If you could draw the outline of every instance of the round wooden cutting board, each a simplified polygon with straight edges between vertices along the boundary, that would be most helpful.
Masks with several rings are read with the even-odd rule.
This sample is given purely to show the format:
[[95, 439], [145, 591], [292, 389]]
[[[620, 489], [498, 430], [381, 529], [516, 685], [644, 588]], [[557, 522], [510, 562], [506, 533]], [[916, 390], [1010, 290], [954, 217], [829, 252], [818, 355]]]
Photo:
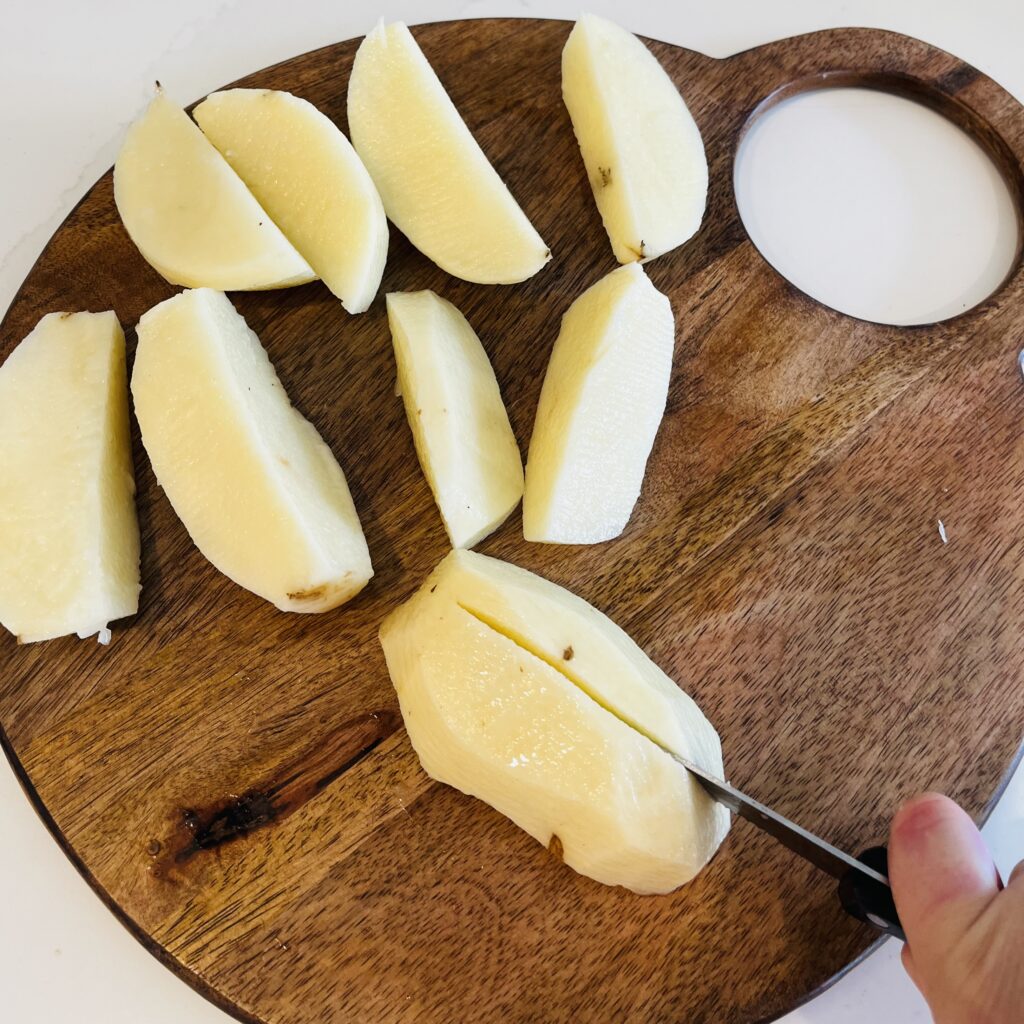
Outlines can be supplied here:
[[[373, 583], [351, 604], [326, 615], [284, 615], [214, 571], [189, 541], [134, 437], [144, 584], [139, 615], [116, 626], [110, 647], [69, 639], [21, 647], [0, 636], [0, 714], [5, 749], [52, 832], [115, 913], [172, 969], [240, 1019], [263, 1022], [641, 1021], [736, 1024], [767, 1020], [801, 1002], [867, 950], [876, 935], [839, 911], [834, 884], [740, 821], [698, 879], [669, 897], [641, 897], [579, 877], [490, 808], [425, 778], [406, 738], [375, 633], [385, 613], [410, 594], [448, 548], [395, 391], [384, 291], [433, 288], [464, 311], [490, 353], [523, 449], [560, 317], [575, 296], [614, 266], [560, 94], [560, 52], [570, 25], [549, 21], [487, 20], [422, 26], [414, 32], [471, 128], [553, 251], [552, 263], [524, 285], [491, 288], [450, 279], [395, 233], [381, 294], [368, 313], [350, 317], [322, 285], [231, 297], [265, 344], [294, 402], [324, 435], [347, 473], [376, 567]], [[856, 321], [808, 299], [766, 264], [743, 231], [731, 185], [737, 140], [761, 104], [814, 85], [861, 84], [914, 95], [955, 119], [989, 149], [1021, 205], [1024, 110], [993, 82], [952, 56], [908, 38], [871, 30], [810, 34], [719, 60], [661, 43], [650, 44], [685, 96], [706, 140], [712, 182], [704, 228], [687, 246], [648, 264], [653, 283], [671, 296], [679, 328], [669, 405], [634, 518], [618, 540], [586, 549], [525, 544], [518, 512], [481, 549], [562, 583], [606, 612], [695, 697], [720, 732], [732, 780], [850, 851], [881, 841], [897, 803], [927, 786], [946, 791], [982, 817], [1015, 759], [1024, 723], [1024, 388], [1014, 359], [1024, 337], [1024, 278], [1018, 261], [998, 294], [959, 318], [933, 327], [895, 328]], [[109, 173], [95, 185], [49, 243], [2, 324], [1, 358], [50, 310], [116, 310], [130, 337], [141, 314], [176, 291], [144, 263], [118, 222]], [[358, 40], [323, 48], [248, 77], [240, 84], [295, 91], [346, 127], [345, 88]]]

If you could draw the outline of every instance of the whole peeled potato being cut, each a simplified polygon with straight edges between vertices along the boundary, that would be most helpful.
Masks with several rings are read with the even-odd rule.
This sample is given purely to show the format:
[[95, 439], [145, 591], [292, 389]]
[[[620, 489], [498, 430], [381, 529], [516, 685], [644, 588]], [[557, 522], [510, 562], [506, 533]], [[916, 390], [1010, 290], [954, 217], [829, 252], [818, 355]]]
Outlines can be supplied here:
[[428, 775], [489, 803], [545, 846], [557, 846], [566, 865], [598, 881], [644, 893], [666, 893], [689, 881], [711, 858], [729, 830], [730, 817], [666, 751], [671, 750], [721, 777], [722, 757], [718, 735], [692, 699], [654, 665], [623, 631], [589, 604], [560, 587], [520, 568], [470, 551], [456, 550], [447, 556], [410, 600], [386, 618], [379, 635], [410, 739]]

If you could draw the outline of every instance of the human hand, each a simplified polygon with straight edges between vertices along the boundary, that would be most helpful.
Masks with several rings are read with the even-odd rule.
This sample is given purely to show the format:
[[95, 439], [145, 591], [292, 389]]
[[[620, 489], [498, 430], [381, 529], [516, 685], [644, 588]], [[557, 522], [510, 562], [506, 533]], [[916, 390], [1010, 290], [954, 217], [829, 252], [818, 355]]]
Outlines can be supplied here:
[[1024, 1019], [1024, 862], [1017, 865], [1004, 888], [991, 856], [976, 826], [965, 812], [945, 796], [929, 793], [912, 800], [900, 809], [892, 822], [888, 851], [889, 876], [899, 916], [908, 940], [902, 952], [904, 967], [928, 1003], [937, 1024], [1020, 1024]]

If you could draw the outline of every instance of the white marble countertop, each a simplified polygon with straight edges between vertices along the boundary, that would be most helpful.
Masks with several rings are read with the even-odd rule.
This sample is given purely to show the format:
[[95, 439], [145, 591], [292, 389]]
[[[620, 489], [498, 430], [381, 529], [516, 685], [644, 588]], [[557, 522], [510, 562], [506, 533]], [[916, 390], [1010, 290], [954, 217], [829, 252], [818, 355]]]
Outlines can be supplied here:
[[[380, 16], [412, 22], [497, 15], [576, 17], [581, 3], [556, 0], [327, 0], [182, 0], [170, 5], [127, 0], [38, 0], [6, 9], [0, 43], [0, 218], [0, 309], [5, 309], [48, 238], [90, 184], [112, 163], [124, 128], [145, 104], [154, 78], [171, 86], [174, 96], [186, 103], [243, 74], [327, 43], [362, 34]], [[127, 934], [82, 881], [35, 816], [5, 761], [0, 758], [0, 986], [4, 1019], [19, 1024], [72, 1021], [117, 1024], [227, 1021], [226, 1017], [163, 968]], [[1024, 8], [1017, 0], [786, 0], [719, 0], [715, 4], [690, 0], [589, 0], [585, 8], [610, 16], [635, 31], [719, 56], [787, 35], [832, 26], [861, 25], [895, 29], [936, 44], [975, 64], [1024, 101], [1024, 65], [1020, 61]], [[866, 1021], [921, 1024], [929, 1019], [925, 1007], [901, 972], [896, 943], [888, 943], [824, 994], [785, 1019], [790, 1024], [849, 1024]], [[1024, 772], [1018, 772], [985, 830], [1004, 869], [1024, 856]]]

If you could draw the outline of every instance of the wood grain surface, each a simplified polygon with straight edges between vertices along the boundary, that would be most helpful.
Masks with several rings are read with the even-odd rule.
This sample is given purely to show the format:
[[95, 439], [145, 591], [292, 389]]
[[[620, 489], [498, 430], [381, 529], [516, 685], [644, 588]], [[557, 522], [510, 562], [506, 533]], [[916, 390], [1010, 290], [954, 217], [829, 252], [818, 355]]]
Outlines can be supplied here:
[[[322, 616], [284, 615], [219, 574], [200, 556], [166, 502], [135, 434], [144, 585], [138, 617], [117, 625], [111, 647], [70, 639], [22, 647], [0, 636], [0, 717], [4, 747], [55, 835], [112, 909], [169, 966], [240, 1019], [263, 1022], [641, 1021], [735, 1024], [767, 1020], [794, 1006], [865, 952], [876, 936], [841, 913], [832, 883], [741, 822], [697, 881], [668, 897], [640, 897], [579, 877], [490, 808], [425, 778], [408, 743], [375, 633], [384, 614], [414, 590], [448, 546], [397, 398], [383, 291], [431, 287], [462, 309], [488, 348], [524, 450], [559, 318], [574, 297], [614, 265], [560, 96], [559, 61], [569, 24], [524, 19], [424, 25], [414, 32], [482, 145], [554, 252], [552, 264], [519, 287], [483, 287], [448, 278], [395, 232], [381, 295], [365, 315], [350, 317], [321, 285], [231, 297], [265, 344], [291, 396], [336, 452], [352, 486], [377, 573], [352, 604]], [[928, 786], [946, 791], [982, 817], [1016, 756], [1024, 722], [1024, 439], [1024, 390], [1014, 358], [1024, 336], [1024, 281], [1018, 260], [998, 293], [955, 321], [902, 329], [852, 320], [806, 297], [765, 263], [743, 231], [731, 185], [736, 143], [758, 108], [812, 86], [857, 84], [909, 93], [954, 118], [992, 153], [1021, 205], [1024, 111], [1003, 89], [958, 59], [912, 39], [876, 31], [842, 29], [790, 39], [719, 61], [663, 43], [650, 44], [683, 92], [706, 140], [711, 183], [705, 226], [688, 245], [649, 264], [649, 276], [672, 300], [679, 329], [668, 408], [634, 518], [618, 540], [586, 549], [525, 544], [518, 513], [481, 547], [565, 585], [606, 612], [694, 696], [721, 733], [731, 779], [851, 851], [883, 839], [897, 802]], [[48, 310], [115, 309], [129, 334], [145, 309], [175, 293], [137, 254], [116, 216], [109, 173], [86, 196], [48, 245], [1, 326], [3, 357]], [[357, 42], [350, 40], [254, 74], [240, 84], [295, 91], [345, 126], [345, 88]]]

